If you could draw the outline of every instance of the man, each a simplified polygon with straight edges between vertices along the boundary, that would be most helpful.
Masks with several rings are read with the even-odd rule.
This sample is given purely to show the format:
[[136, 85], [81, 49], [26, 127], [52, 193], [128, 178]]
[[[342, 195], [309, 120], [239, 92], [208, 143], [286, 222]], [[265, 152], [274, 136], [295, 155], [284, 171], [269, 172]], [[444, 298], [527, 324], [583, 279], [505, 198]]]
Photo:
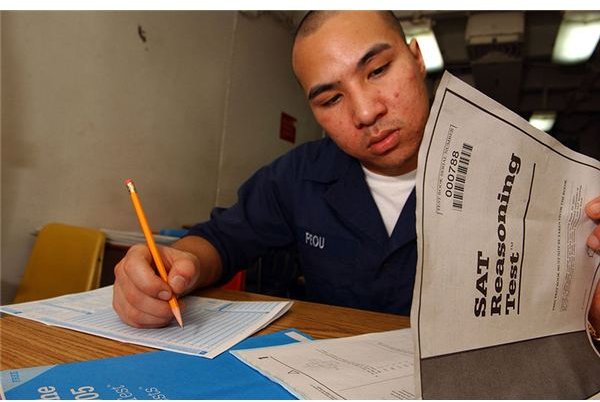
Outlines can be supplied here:
[[[199, 287], [224, 282], [234, 274], [236, 268], [246, 266], [270, 248], [297, 245], [309, 300], [401, 314], [409, 314], [416, 263], [415, 200], [414, 186], [418, 152], [429, 110], [423, 59], [416, 41], [406, 44], [401, 28], [390, 12], [365, 11], [361, 12], [313, 12], [302, 22], [294, 43], [292, 58], [293, 69], [304, 90], [316, 119], [328, 134], [328, 138], [300, 146], [258, 171], [240, 188], [238, 203], [226, 210], [216, 208], [209, 222], [195, 226], [188, 236], [161, 251], [169, 271], [169, 286], [153, 273], [149, 250], [143, 245], [134, 246], [115, 268], [114, 308], [124, 322], [135, 327], [157, 327], [167, 325], [173, 317], [167, 301], [173, 291], [179, 296]], [[600, 219], [600, 201], [600, 196], [585, 209], [592, 219]], [[600, 324], [600, 292], [596, 292], [596, 308], [591, 317], [595, 325]], [[587, 243], [599, 250], [600, 227], [596, 228]]]

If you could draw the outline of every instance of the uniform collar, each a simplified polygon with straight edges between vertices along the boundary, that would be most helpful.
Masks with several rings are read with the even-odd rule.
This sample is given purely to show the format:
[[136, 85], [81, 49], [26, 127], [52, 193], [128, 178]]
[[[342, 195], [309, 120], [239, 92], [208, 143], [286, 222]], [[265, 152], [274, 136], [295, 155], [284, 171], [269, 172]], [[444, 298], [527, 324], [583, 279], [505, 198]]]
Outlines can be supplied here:
[[416, 188], [413, 189], [406, 202], [397, 221], [391, 236], [390, 251], [402, 246], [407, 243], [416, 239]]
[[395, 249], [416, 238], [415, 219], [416, 196], [414, 189], [406, 202], [391, 237], [389, 237], [377, 206], [368, 187], [359, 161], [343, 152], [329, 137], [322, 140], [324, 142], [322, 147], [316, 147], [307, 157], [304, 173], [304, 179], [330, 185], [324, 196], [327, 202], [347, 225], [356, 228], [376, 241], [391, 252]]
[[325, 200], [345, 224], [356, 229], [372, 238], [382, 245], [387, 241], [387, 233], [385, 227], [364, 177], [359, 161], [343, 152], [330, 138], [324, 138], [320, 147], [314, 147], [312, 153], [307, 155], [304, 174], [304, 179], [329, 185], [324, 195]]
[[340, 179], [346, 172], [353, 163], [358, 163], [358, 161], [344, 152], [328, 137], [321, 140], [322, 146], [311, 148], [308, 153], [306, 162], [304, 166], [304, 177], [305, 179], [322, 183], [330, 183]]

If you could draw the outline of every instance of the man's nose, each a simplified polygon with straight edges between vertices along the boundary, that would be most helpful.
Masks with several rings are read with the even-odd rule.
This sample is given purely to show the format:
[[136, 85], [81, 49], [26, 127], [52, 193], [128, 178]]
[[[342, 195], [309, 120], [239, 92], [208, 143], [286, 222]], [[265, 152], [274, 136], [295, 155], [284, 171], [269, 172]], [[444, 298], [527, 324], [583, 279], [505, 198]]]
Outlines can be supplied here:
[[361, 128], [373, 125], [382, 116], [388, 111], [385, 104], [377, 92], [361, 91], [360, 93], [356, 93], [352, 95], [353, 118], [353, 123], [357, 128]]

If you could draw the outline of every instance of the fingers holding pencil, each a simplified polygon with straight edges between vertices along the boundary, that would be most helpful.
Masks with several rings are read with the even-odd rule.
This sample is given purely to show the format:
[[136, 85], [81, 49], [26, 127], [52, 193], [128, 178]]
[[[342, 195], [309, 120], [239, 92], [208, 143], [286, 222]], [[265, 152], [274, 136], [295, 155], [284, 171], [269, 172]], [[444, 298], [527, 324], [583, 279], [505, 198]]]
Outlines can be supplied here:
[[[149, 225], [134, 184], [130, 178], [124, 181], [126, 186], [130, 194], [134, 209], [154, 262], [161, 279], [166, 283], [168, 282], [168, 275], [162, 258], [155, 243], [153, 235], [150, 229]], [[176, 295], [172, 294], [168, 302], [175, 318], [182, 329], [183, 327], [183, 322]]]
[[[129, 325], [140, 328], [165, 327], [175, 318], [168, 302], [173, 294], [172, 290], [155, 272], [152, 266], [152, 258], [149, 250], [146, 245], [136, 245], [131, 247], [125, 256], [115, 267], [115, 283], [113, 289], [113, 307], [123, 322]], [[184, 309], [184, 304], [179, 300], [180, 309]], [[171, 266], [167, 262], [167, 267]]]

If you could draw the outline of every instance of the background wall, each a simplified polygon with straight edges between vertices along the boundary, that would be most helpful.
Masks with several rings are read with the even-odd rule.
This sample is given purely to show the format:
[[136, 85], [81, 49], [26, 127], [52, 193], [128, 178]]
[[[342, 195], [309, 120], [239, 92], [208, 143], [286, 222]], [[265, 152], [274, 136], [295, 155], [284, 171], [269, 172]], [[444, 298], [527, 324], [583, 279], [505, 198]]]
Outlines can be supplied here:
[[33, 243], [32, 232], [47, 222], [56, 221], [91, 227], [138, 230], [138, 225], [122, 180], [130, 177], [135, 180], [152, 228], [175, 227], [205, 219], [215, 205], [226, 206], [234, 202], [236, 188], [256, 169], [294, 146], [278, 138], [280, 112], [284, 111], [297, 118], [297, 143], [319, 138], [322, 132], [314, 121], [290, 69], [291, 30], [283, 24], [267, 15], [252, 17], [232, 12], [1, 12], [2, 71], [1, 198], [1, 300], [3, 304], [11, 301]]
[[[321, 137], [321, 130], [314, 120], [300, 86], [296, 81], [291, 66], [291, 35], [282, 34], [281, 24], [268, 15], [249, 17], [241, 16], [238, 20], [232, 57], [230, 90], [225, 119], [225, 136], [223, 140], [223, 163], [219, 171], [220, 177], [217, 195], [217, 205], [228, 205], [235, 200], [238, 187], [247, 176], [263, 165], [264, 155], [274, 156], [282, 154], [293, 147], [291, 143], [275, 138], [280, 126], [280, 116], [282, 111], [297, 118], [297, 143]], [[260, 112], [254, 109], [256, 103], [260, 104]]]

